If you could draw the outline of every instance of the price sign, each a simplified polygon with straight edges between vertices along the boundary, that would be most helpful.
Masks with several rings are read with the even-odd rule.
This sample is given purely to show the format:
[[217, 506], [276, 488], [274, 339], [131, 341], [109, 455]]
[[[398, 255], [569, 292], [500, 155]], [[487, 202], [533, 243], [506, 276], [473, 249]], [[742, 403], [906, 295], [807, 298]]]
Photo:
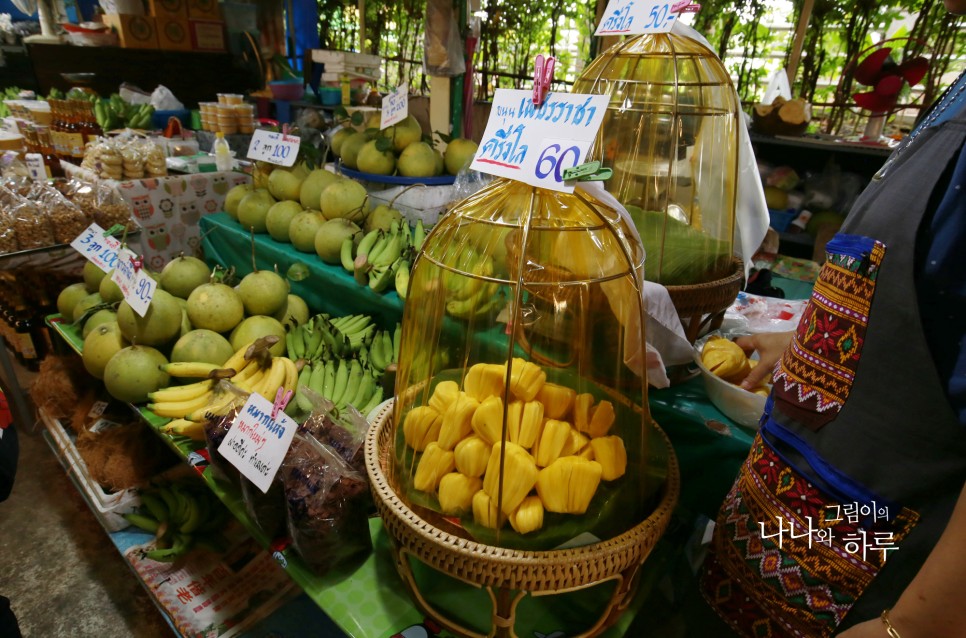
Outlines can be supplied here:
[[408, 115], [408, 83], [404, 83], [395, 90], [384, 97], [382, 101], [381, 120], [380, 128], [384, 129], [397, 123], [405, 119]]
[[119, 287], [126, 301], [139, 316], [144, 317], [148, 309], [158, 283], [150, 277], [143, 268], [135, 268], [135, 263], [138, 258], [134, 253], [124, 247], [118, 251], [118, 257], [113, 274], [111, 278]]
[[255, 130], [247, 154], [248, 159], [255, 161], [262, 161], [285, 167], [292, 167], [296, 161], [301, 140], [298, 136], [288, 135], [278, 132], [263, 130]]
[[609, 36], [652, 33], [666, 33], [670, 31], [677, 18], [677, 14], [671, 12], [673, 3], [665, 0], [611, 0], [608, 4], [596, 31], [595, 36]]
[[531, 91], [501, 89], [496, 92], [484, 135], [470, 168], [491, 174], [510, 178], [536, 186], [564, 192], [573, 192], [574, 184], [564, 182], [562, 175], [565, 170], [583, 163], [585, 157], [599, 130], [608, 102], [608, 96], [559, 93], [549, 93], [539, 108], [534, 106]]
[[97, 223], [93, 223], [71, 242], [72, 247], [106, 273], [113, 269], [116, 264], [120, 247], [120, 241], [113, 237], [105, 235], [105, 231]]
[[297, 426], [295, 422], [281, 411], [272, 419], [273, 403], [256, 393], [252, 393], [244, 406], [232, 424], [225, 438], [219, 447], [218, 452], [261, 490], [267, 492], [292, 442]]
[[30, 177], [34, 180], [46, 180], [49, 176], [41, 155], [36, 153], [27, 153], [25, 156], [25, 161]]

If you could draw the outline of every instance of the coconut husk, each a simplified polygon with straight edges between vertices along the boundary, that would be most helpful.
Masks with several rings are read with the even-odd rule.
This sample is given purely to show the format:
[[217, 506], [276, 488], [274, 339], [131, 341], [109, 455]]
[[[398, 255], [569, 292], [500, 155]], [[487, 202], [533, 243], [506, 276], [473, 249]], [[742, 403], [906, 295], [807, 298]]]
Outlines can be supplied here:
[[29, 389], [30, 398], [37, 408], [43, 408], [48, 415], [64, 422], [74, 413], [81, 395], [91, 383], [91, 379], [76, 356], [51, 356], [46, 357], [41, 363], [39, 372]]

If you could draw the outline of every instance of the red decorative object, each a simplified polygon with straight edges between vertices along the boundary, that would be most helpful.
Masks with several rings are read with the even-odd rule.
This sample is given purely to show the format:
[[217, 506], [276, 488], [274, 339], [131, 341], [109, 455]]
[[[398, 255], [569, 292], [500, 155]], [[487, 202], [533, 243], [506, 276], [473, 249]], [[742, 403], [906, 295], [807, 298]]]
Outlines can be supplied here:
[[919, 84], [928, 70], [929, 64], [928, 60], [922, 56], [915, 57], [898, 64], [891, 58], [891, 47], [884, 47], [876, 50], [870, 54], [857, 65], [853, 78], [859, 83], [872, 89], [867, 92], [853, 94], [853, 98], [857, 106], [875, 113], [886, 113], [895, 108], [902, 88], [907, 83], [911, 86]]

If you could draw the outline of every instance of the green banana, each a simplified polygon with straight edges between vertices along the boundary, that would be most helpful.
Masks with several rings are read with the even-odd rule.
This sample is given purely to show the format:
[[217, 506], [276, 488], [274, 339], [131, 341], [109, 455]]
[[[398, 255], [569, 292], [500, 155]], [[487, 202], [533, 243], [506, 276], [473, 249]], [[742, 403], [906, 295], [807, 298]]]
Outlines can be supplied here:
[[393, 361], [398, 363], [401, 342], [402, 332], [402, 327], [401, 323], [397, 323], [396, 329], [395, 329], [393, 337]]
[[314, 362], [312, 369], [312, 374], [309, 385], [311, 390], [318, 395], [324, 396], [323, 384], [324, 374], [324, 365], [320, 362]]
[[312, 373], [312, 366], [307, 364], [300, 371], [299, 379], [297, 383], [297, 390], [295, 396], [296, 403], [301, 410], [307, 413], [312, 411], [312, 404], [306, 394], [305, 390], [310, 388], [310, 380]]
[[380, 373], [385, 370], [388, 363], [385, 358], [382, 339], [380, 337], [380, 333], [377, 333], [369, 350], [370, 357], [373, 367]]
[[130, 524], [150, 533], [157, 533], [160, 526], [160, 522], [152, 517], [135, 513], [128, 513], [121, 516], [130, 523]]
[[423, 223], [421, 219], [417, 219], [417, 220], [413, 236], [412, 245], [417, 251], [421, 250], [423, 242], [425, 238], [425, 231]]
[[304, 344], [305, 349], [304, 352], [310, 356], [314, 355], [319, 349], [322, 342], [323, 336], [321, 331], [309, 328], [304, 336], [305, 341]]
[[336, 378], [336, 363], [331, 360], [325, 362], [325, 366], [323, 378], [323, 395], [329, 398], [334, 390]]
[[[359, 244], [356, 250], [356, 254], [368, 256], [377, 241], [383, 232], [379, 229], [374, 229], [365, 235]], [[354, 270], [351, 268], [347, 268], [347, 270]]]
[[361, 408], [364, 407], [366, 401], [370, 398], [375, 386], [375, 381], [373, 375], [363, 372], [360, 364], [359, 368], [361, 372], [358, 385], [352, 398], [344, 401], [346, 405], [352, 405], [361, 411]]
[[352, 237], [346, 237], [343, 241], [340, 251], [340, 257], [341, 263], [344, 269], [351, 273], [354, 269], [353, 242]]
[[332, 395], [328, 397], [331, 401], [337, 405], [341, 405], [341, 401], [347, 390], [350, 374], [351, 364], [346, 363], [345, 359], [340, 359], [338, 365], [335, 377], [335, 381]]
[[382, 402], [383, 392], [382, 387], [377, 385], [374, 391], [364, 406], [358, 409], [363, 415], [367, 415], [378, 405]]
[[167, 521], [170, 515], [167, 506], [162, 498], [158, 495], [150, 492], [145, 491], [140, 494], [142, 504], [151, 516], [159, 522]]
[[408, 261], [404, 261], [396, 271], [394, 279], [395, 289], [399, 298], [405, 301], [408, 291], [410, 276], [410, 265]]
[[358, 269], [359, 261], [359, 257], [364, 257], [369, 264], [374, 264], [376, 259], [380, 259], [382, 254], [388, 248], [391, 242], [391, 236], [380, 231], [380, 234], [375, 244], [368, 253], [357, 252], [358, 256], [356, 262], [356, 269]]
[[348, 366], [349, 370], [344, 392], [338, 400], [333, 399], [334, 403], [339, 406], [346, 406], [349, 402], [350, 398], [354, 398], [359, 388], [359, 384], [363, 381], [363, 370], [358, 360], [353, 359]]

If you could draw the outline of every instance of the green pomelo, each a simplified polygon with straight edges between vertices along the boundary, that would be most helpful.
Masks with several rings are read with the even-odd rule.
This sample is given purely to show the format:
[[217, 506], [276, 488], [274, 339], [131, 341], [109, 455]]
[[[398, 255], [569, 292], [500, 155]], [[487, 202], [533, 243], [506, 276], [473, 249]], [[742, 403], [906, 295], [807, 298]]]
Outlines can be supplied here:
[[115, 354], [128, 345], [115, 322], [96, 326], [84, 339], [82, 355], [82, 359], [85, 369], [93, 376], [98, 379], [103, 379], [105, 368], [110, 360]]
[[373, 174], [382, 175], [390, 175], [395, 171], [396, 159], [391, 149], [383, 150], [378, 149], [379, 140], [372, 140], [363, 145], [359, 152], [357, 159], [357, 166], [360, 171]]
[[365, 188], [360, 183], [353, 180], [345, 179], [329, 185], [323, 191], [320, 198], [321, 210], [326, 219], [345, 218], [358, 223], [363, 222], [368, 211], [368, 196]]
[[83, 276], [84, 282], [89, 293], [93, 293], [98, 292], [100, 284], [106, 273], [92, 262], [86, 261], [83, 268]]
[[448, 144], [444, 154], [444, 161], [447, 172], [452, 175], [457, 175], [464, 167], [468, 165], [477, 151], [478, 145], [471, 140], [463, 138], [458, 138], [453, 140]]
[[343, 218], [334, 218], [326, 221], [318, 230], [314, 240], [315, 253], [325, 262], [331, 264], [341, 264], [340, 254], [343, 240], [354, 237], [362, 231], [355, 223]]
[[168, 385], [170, 381], [169, 375], [163, 371], [162, 366], [168, 362], [165, 356], [156, 349], [141, 345], [134, 345], [119, 350], [108, 362], [104, 371], [104, 383], [111, 396], [121, 401], [132, 403], [142, 403], [148, 399], [148, 394]]
[[245, 196], [253, 191], [254, 187], [250, 182], [245, 184], [240, 184], [230, 189], [226, 195], [223, 207], [226, 213], [234, 219], [238, 218], [237, 210], [240, 203]]
[[276, 335], [280, 340], [269, 349], [273, 356], [284, 356], [286, 352], [285, 328], [276, 318], [265, 316], [252, 316], [243, 320], [231, 333], [230, 340], [232, 348], [236, 351], [255, 340], [265, 336]]
[[123, 294], [117, 283], [111, 279], [115, 270], [111, 270], [103, 280], [102, 278], [99, 288], [99, 293], [105, 303], [117, 303], [123, 300]]
[[182, 336], [172, 348], [170, 362], [205, 362], [220, 366], [224, 364], [235, 352], [228, 340], [223, 336], [213, 331], [205, 329], [195, 329]]
[[388, 137], [392, 140], [394, 150], [399, 153], [412, 144], [418, 142], [422, 136], [422, 129], [415, 117], [411, 115], [407, 115], [405, 119], [391, 127]]
[[340, 129], [333, 135], [331, 143], [332, 150], [336, 155], [341, 157], [341, 149], [344, 142], [350, 137], [355, 134], [356, 131], [350, 127], [345, 127]]
[[275, 204], [275, 200], [267, 189], [256, 189], [243, 198], [238, 207], [238, 221], [246, 230], [253, 228], [255, 233], [262, 233], [266, 232], [266, 219], [268, 210]]
[[302, 184], [305, 178], [304, 167], [299, 170], [290, 170], [282, 167], [274, 169], [269, 177], [268, 184], [268, 190], [275, 199], [282, 200], [298, 201]]
[[211, 276], [211, 270], [205, 262], [195, 257], [182, 255], [174, 259], [164, 266], [160, 274], [160, 286], [166, 291], [178, 298], [186, 299], [195, 288], [207, 282]]
[[238, 287], [237, 291], [242, 301], [245, 311], [249, 315], [273, 315], [285, 305], [289, 291], [289, 286], [285, 279], [271, 270], [262, 270], [250, 273], [243, 278]]
[[59, 294], [57, 300], [57, 310], [66, 321], [73, 321], [73, 309], [79, 302], [90, 294], [88, 291], [85, 283], [79, 282], [70, 285], [64, 288]]
[[289, 230], [292, 219], [303, 210], [302, 205], [295, 201], [284, 200], [276, 203], [269, 209], [266, 218], [266, 228], [270, 236], [276, 241], [290, 243]]
[[403, 216], [401, 212], [392, 208], [385, 204], [380, 204], [373, 209], [366, 219], [364, 229], [366, 233], [376, 229], [380, 229], [384, 231], [390, 232], [392, 221], [403, 221]]
[[430, 145], [424, 142], [417, 141], [404, 149], [401, 154], [397, 163], [398, 169], [400, 174], [407, 177], [430, 177], [436, 175], [436, 153]]
[[318, 169], [311, 172], [302, 183], [299, 200], [304, 209], [318, 209], [320, 205], [320, 200], [321, 192], [330, 184], [341, 179], [341, 177], [325, 169]]
[[280, 322], [288, 329], [292, 329], [307, 322], [309, 318], [310, 312], [306, 302], [300, 297], [290, 293], [287, 297], [286, 305], [274, 315], [274, 318]]
[[319, 211], [311, 210], [301, 212], [293, 218], [289, 230], [290, 239], [294, 247], [301, 252], [310, 253], [314, 252], [315, 248], [315, 236], [318, 230], [326, 220]]
[[342, 163], [347, 167], [351, 169], [357, 169], [357, 161], [358, 155], [362, 148], [370, 139], [366, 133], [362, 132], [356, 132], [346, 139], [341, 146], [341, 155]]
[[83, 327], [82, 335], [85, 339], [97, 326], [104, 324], [116, 323], [117, 315], [115, 311], [108, 309], [103, 309], [96, 312], [88, 318]]
[[84, 315], [87, 312], [93, 307], [103, 303], [103, 301], [99, 293], [94, 293], [86, 296], [75, 305], [72, 311], [72, 320], [75, 322], [79, 321]]
[[117, 314], [117, 321], [122, 333], [127, 340], [135, 344], [153, 346], [166, 344], [173, 340], [179, 334], [182, 323], [182, 310], [175, 297], [163, 290], [157, 289], [144, 317], [139, 316], [126, 301], [122, 301], [118, 307]]
[[220, 333], [230, 332], [244, 317], [244, 308], [241, 299], [237, 292], [231, 287], [221, 283], [209, 283], [198, 287], [192, 292], [187, 301], [187, 314], [192, 325], [196, 328], [211, 330]]

